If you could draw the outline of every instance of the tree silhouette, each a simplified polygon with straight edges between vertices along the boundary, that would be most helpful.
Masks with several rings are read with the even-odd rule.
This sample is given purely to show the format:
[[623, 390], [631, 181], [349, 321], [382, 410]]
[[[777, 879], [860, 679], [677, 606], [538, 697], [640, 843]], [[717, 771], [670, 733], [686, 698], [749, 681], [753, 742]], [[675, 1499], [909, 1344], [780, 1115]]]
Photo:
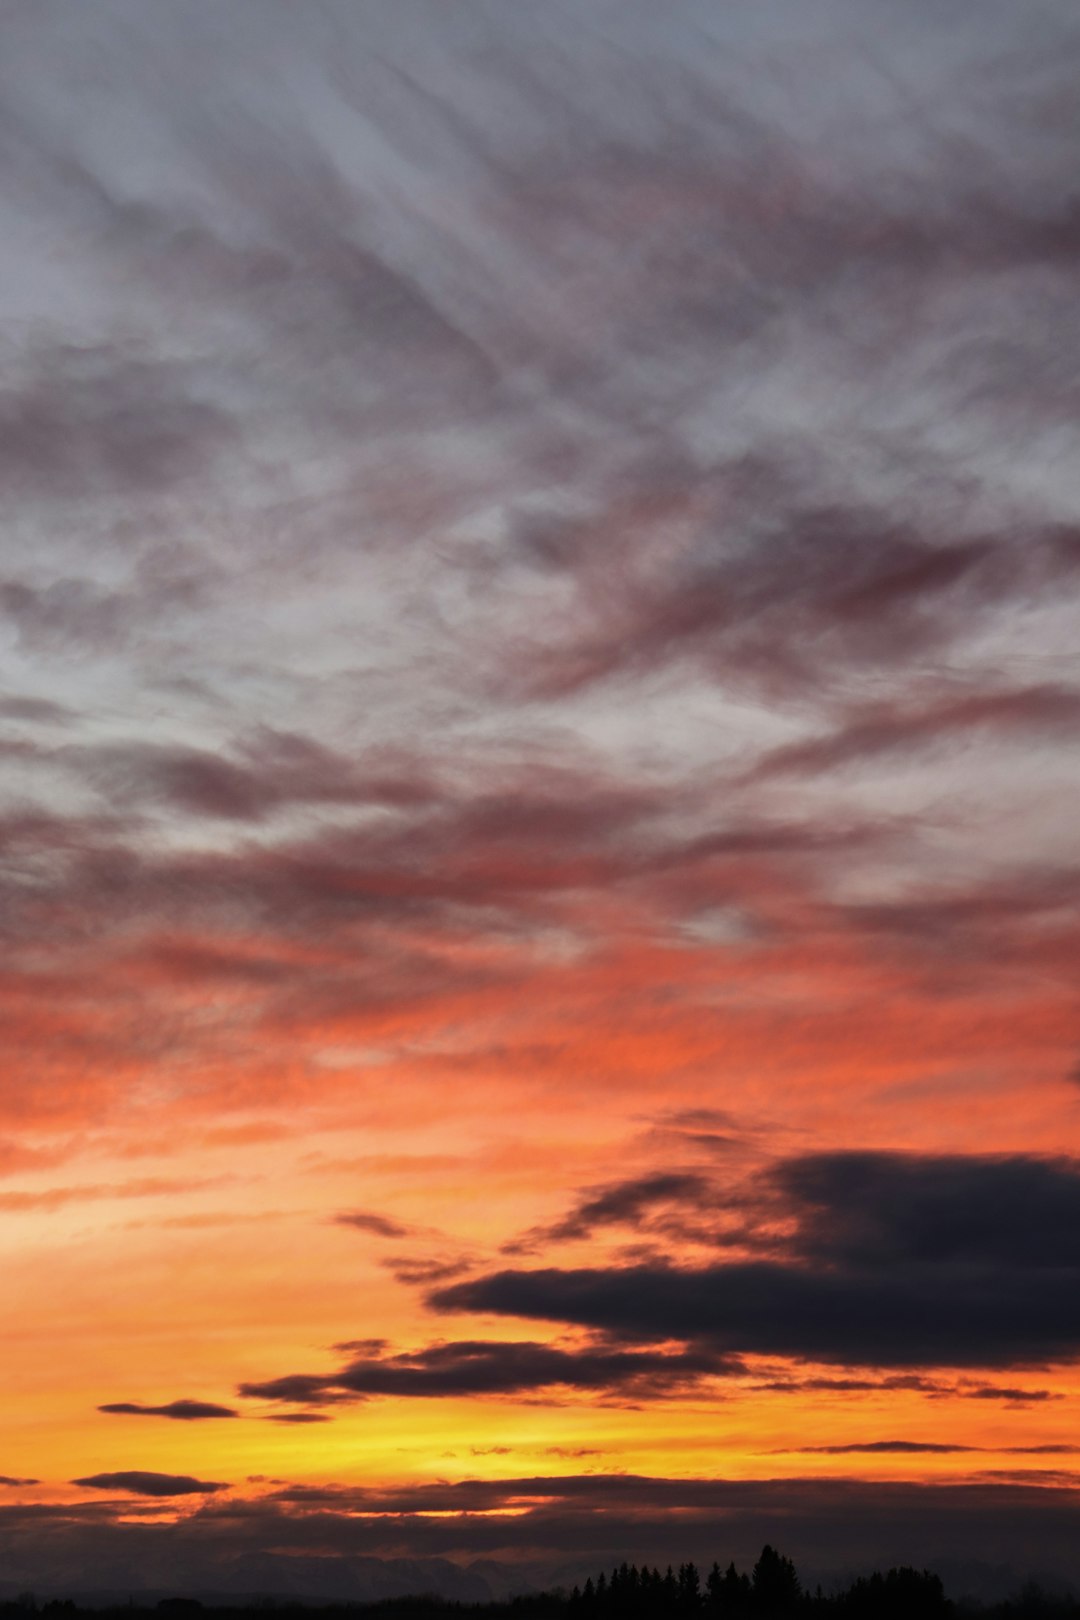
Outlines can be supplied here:
[[753, 1570], [752, 1583], [754, 1606], [762, 1614], [784, 1614], [795, 1607], [801, 1595], [801, 1586], [793, 1562], [775, 1551], [770, 1545], [766, 1543]]

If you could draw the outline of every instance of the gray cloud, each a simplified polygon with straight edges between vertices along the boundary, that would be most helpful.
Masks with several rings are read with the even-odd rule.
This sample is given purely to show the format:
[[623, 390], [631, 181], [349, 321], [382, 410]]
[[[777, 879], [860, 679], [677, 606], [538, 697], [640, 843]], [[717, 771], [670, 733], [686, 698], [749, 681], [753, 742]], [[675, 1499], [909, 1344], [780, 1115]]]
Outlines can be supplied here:
[[752, 778], [818, 773], [840, 766], [939, 745], [952, 746], [956, 740], [984, 728], [1027, 740], [1040, 735], [1069, 737], [1080, 727], [1080, 691], [1050, 685], [999, 692], [958, 695], [918, 709], [872, 708], [856, 714], [832, 734], [789, 745], [764, 756], [751, 772]]
[[[703, 524], [701, 537], [666, 575], [642, 558], [642, 575], [598, 592], [590, 628], [577, 643], [537, 651], [537, 679], [555, 692], [608, 677], [638, 673], [688, 657], [698, 660], [718, 679], [752, 681], [764, 690], [828, 692], [851, 669], [917, 667], [968, 635], [974, 618], [990, 616], [1005, 604], [1037, 600], [1061, 589], [1075, 591], [1080, 580], [1080, 553], [1073, 533], [1034, 533], [1020, 550], [1011, 537], [950, 541], [899, 526], [887, 512], [841, 504], [771, 505], [768, 491], [789, 489], [796, 477], [779, 461], [733, 468], [716, 480], [714, 498], [726, 508], [745, 503], [752, 536], [729, 539], [729, 531]], [[1067, 717], [1060, 702], [1053, 718], [1059, 726]], [[800, 755], [779, 758], [790, 769]]]
[[199, 376], [189, 367], [133, 348], [127, 352], [115, 344], [90, 347], [70, 344], [36, 352], [32, 377], [0, 395], [0, 472], [7, 492], [80, 502], [104, 492], [142, 493], [172, 486], [206, 472], [209, 461], [228, 452], [235, 436], [229, 416], [208, 399], [198, 400]]

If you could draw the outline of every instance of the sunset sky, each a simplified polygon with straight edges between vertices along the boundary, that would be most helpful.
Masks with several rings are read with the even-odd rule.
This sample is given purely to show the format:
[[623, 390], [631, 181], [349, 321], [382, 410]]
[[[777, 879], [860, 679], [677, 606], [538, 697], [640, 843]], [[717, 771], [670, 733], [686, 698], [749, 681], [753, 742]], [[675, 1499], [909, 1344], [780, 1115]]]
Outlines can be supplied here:
[[765, 1538], [821, 1576], [907, 1561], [986, 1590], [1032, 1571], [1080, 1580], [1080, 99], [1080, 12], [1056, 0], [11, 0], [0, 9], [0, 931], [0, 1408], [0, 1600], [22, 1589], [360, 1592], [383, 1576], [357, 1559], [447, 1559], [489, 1584], [576, 1578], [618, 1557], [752, 1561]]

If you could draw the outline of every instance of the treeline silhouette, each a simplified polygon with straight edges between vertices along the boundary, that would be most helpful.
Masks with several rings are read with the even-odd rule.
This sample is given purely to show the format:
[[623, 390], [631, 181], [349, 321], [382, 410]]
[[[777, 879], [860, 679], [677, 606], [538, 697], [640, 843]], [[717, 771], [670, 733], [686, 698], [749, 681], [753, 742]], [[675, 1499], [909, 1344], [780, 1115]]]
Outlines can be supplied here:
[[958, 1610], [975, 1609], [988, 1620], [1080, 1620], [1080, 1602], [1073, 1596], [1047, 1593], [1031, 1582], [1014, 1597], [994, 1605], [972, 1604], [956, 1605], [946, 1596], [941, 1579], [932, 1572], [904, 1566], [858, 1578], [849, 1587], [827, 1594], [819, 1586], [812, 1592], [804, 1590], [793, 1562], [766, 1544], [751, 1573], [740, 1573], [732, 1562], [723, 1570], [715, 1561], [705, 1578], [692, 1562], [661, 1571], [624, 1563], [574, 1589], [567, 1600], [568, 1620], [728, 1620], [953, 1620]]
[[842, 1592], [826, 1596], [819, 1587], [812, 1595], [804, 1591], [793, 1562], [767, 1544], [750, 1574], [738, 1572], [733, 1562], [724, 1570], [715, 1562], [703, 1581], [698, 1568], [691, 1562], [664, 1571], [624, 1564], [572, 1591], [568, 1605], [575, 1620], [690, 1620], [801, 1620], [830, 1616], [832, 1620], [900, 1620], [916, 1615], [931, 1620], [945, 1616], [951, 1608], [938, 1575], [905, 1567], [860, 1579]]
[[661, 1570], [624, 1563], [567, 1592], [559, 1589], [481, 1603], [468, 1603], [427, 1595], [376, 1600], [326, 1603], [262, 1595], [246, 1603], [224, 1604], [187, 1597], [171, 1597], [155, 1602], [79, 1606], [72, 1600], [51, 1599], [39, 1605], [30, 1591], [0, 1605], [0, 1620], [77, 1620], [82, 1614], [95, 1620], [241, 1620], [248, 1615], [263, 1620], [271, 1610], [276, 1620], [310, 1620], [313, 1611], [328, 1620], [363, 1614], [364, 1620], [454, 1620], [475, 1615], [480, 1620], [888, 1620], [953, 1620], [976, 1611], [981, 1620], [1080, 1620], [1080, 1601], [1073, 1595], [1049, 1593], [1030, 1582], [1011, 1598], [993, 1605], [951, 1602], [937, 1574], [904, 1566], [858, 1578], [846, 1588], [828, 1593], [804, 1590], [793, 1562], [766, 1544], [751, 1573], [740, 1573], [732, 1562], [724, 1570], [715, 1562], [704, 1577], [692, 1562]]

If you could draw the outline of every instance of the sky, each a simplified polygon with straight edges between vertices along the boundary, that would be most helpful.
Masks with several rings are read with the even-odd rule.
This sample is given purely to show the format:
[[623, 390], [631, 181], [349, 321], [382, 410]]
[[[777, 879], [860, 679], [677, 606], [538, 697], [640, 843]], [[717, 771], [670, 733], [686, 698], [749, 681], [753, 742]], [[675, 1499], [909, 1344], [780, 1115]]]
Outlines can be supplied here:
[[1070, 0], [667, 0], [304, 0], [7, 0], [0, 68], [0, 933], [1, 1592], [189, 1589], [355, 1594], [434, 1583], [466, 1595], [579, 1576], [617, 1558], [753, 1562], [764, 1538], [821, 1575], [910, 1562], [987, 1591], [1031, 1571], [1080, 1584], [1080, 839], [1079, 18]]

